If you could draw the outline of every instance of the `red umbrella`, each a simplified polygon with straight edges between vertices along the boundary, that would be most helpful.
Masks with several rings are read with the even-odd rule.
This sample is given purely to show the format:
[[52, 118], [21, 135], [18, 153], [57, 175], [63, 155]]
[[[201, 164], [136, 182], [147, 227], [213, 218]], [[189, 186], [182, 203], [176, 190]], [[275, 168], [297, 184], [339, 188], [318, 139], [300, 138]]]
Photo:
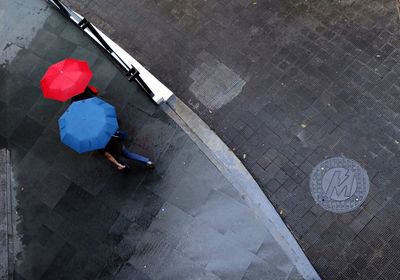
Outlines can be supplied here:
[[77, 60], [77, 59], [68, 58], [49, 67], [40, 82], [44, 97], [58, 100], [64, 102], [74, 96], [84, 92], [93, 75], [86, 61]]

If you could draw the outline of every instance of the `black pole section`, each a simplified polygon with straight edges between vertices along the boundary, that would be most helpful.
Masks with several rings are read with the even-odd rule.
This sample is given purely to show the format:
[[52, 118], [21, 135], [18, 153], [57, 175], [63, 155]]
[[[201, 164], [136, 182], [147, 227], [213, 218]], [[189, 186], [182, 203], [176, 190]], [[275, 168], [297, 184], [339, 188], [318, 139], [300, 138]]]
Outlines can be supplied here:
[[[93, 35], [94, 35], [99, 42], [96, 42], [106, 51], [108, 55], [116, 61], [126, 72], [126, 76], [128, 77], [128, 81], [133, 82], [131, 81], [136, 81], [139, 86], [149, 95], [154, 98], [154, 94], [140, 76], [140, 73], [132, 64], [130, 68], [118, 55], [107, 43], [92, 24], [85, 18], [81, 19], [77, 19], [77, 17], [72, 10], [71, 10], [66, 6], [58, 0], [48, 0], [48, 2], [53, 3], [65, 17], [71, 20], [71, 17], [74, 17], [75, 19], [80, 20], [77, 24], [79, 28], [83, 31], [88, 28]], [[118, 59], [114, 58], [115, 55]]]
[[78, 24], [81, 28], [83, 30], [87, 28], [92, 32], [94, 36], [98, 39], [103, 46], [108, 52], [112, 53], [114, 52], [112, 49], [105, 41], [102, 37], [93, 26], [86, 18], [83, 18], [81, 22], [78, 23]]
[[[137, 76], [136, 76], [134, 80], [135, 80], [140, 87], [148, 94], [151, 96], [154, 96], [153, 92], [151, 90], [147, 85], [142, 79], [139, 75]], [[132, 80], [127, 79], [130, 81]]]

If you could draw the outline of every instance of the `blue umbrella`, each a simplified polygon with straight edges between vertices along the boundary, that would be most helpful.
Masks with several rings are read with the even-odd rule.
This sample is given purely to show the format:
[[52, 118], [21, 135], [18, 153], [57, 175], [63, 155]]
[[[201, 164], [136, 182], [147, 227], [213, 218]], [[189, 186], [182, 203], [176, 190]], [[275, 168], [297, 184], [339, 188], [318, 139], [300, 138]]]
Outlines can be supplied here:
[[79, 153], [82, 153], [103, 148], [104, 148], [112, 136], [118, 128], [115, 108], [111, 105], [96, 97], [74, 102], [70, 105], [58, 121], [60, 130], [61, 141], [68, 146]]

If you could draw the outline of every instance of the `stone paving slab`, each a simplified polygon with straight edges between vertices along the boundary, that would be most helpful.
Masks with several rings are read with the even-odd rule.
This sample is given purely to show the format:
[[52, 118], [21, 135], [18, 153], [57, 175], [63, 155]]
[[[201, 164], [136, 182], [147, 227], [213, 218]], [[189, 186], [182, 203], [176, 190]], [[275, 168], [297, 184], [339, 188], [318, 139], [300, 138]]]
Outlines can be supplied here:
[[[0, 132], [10, 150], [13, 175], [12, 187], [16, 206], [16, 256], [15, 279], [156, 279], [261, 279], [267, 271], [272, 279], [298, 279], [299, 272], [285, 253], [277, 244], [267, 228], [247, 205], [241, 195], [181, 128], [159, 108], [134, 84], [129, 83], [100, 52], [86, 44], [75, 27], [57, 18], [56, 12], [45, 8], [46, 2], [35, 0], [28, 5], [20, 2], [6, 9], [11, 15], [15, 8], [26, 17], [36, 17], [28, 8], [37, 9], [46, 20], [34, 25], [37, 35], [11, 60], [1, 68], [0, 91], [0, 113], [14, 121]], [[122, 120], [122, 125], [132, 137], [131, 149], [147, 155], [156, 161], [157, 168], [153, 171], [134, 166], [128, 174], [119, 172], [97, 153], [78, 155], [59, 142], [57, 120], [68, 104], [62, 104], [42, 98], [38, 83], [47, 66], [72, 54], [88, 60], [97, 77], [92, 83], [99, 87], [103, 98], [115, 105]], [[14, 80], [29, 92], [26, 100], [22, 99], [13, 85]], [[24, 80], [19, 79], [26, 61], [30, 61], [29, 74]], [[41, 51], [51, 37], [49, 50]], [[269, 265], [279, 259], [279, 264]]]
[[[400, 272], [392, 267], [399, 265], [396, 250], [390, 248], [397, 240], [398, 199], [399, 117], [399, 26], [397, 10], [393, 1], [240, 1], [193, 1], [185, 2], [157, 1], [116, 1], [112, 8], [107, 0], [82, 2], [69, 0], [70, 4], [100, 24], [112, 27], [111, 37], [141, 60], [213, 129], [236, 154], [255, 178], [267, 196], [283, 214], [285, 221], [320, 274], [327, 279], [391, 279]], [[369, 195], [360, 209], [346, 214], [333, 214], [325, 211], [315, 204], [309, 191], [309, 176], [314, 166], [326, 158], [341, 155], [353, 159], [366, 169], [371, 182]], [[231, 79], [220, 82], [213, 80], [206, 88], [211, 92], [205, 98], [198, 94], [200, 75], [225, 68], [246, 82], [239, 94], [217, 110], [210, 110], [210, 104]], [[215, 63], [210, 63], [210, 57], [214, 58]]]
[[[297, 269], [297, 275], [305, 279], [315, 279], [319, 277], [299, 246], [278, 215], [272, 205], [262, 193], [258, 185], [236, 157], [229, 149], [210, 129], [206, 124], [185, 105], [177, 97], [168, 101], [167, 105], [162, 107], [168, 114], [172, 118], [186, 131], [199, 147], [215, 165], [224, 176], [232, 185], [246, 203], [266, 226], [277, 244], [274, 244], [281, 248], [291, 260]], [[253, 236], [257, 240], [253, 233], [246, 230], [253, 227], [250, 225], [243, 225], [248, 236]], [[274, 263], [273, 259], [268, 263]]]

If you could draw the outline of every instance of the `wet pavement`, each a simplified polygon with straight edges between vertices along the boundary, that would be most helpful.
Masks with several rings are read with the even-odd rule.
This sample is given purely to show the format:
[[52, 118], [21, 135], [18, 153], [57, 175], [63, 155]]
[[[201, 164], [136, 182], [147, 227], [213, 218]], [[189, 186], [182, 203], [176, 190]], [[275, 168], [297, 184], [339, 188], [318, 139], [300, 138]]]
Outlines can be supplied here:
[[[0, 14], [4, 15], [0, 29], [2, 36], [7, 33], [6, 42], [1, 52], [0, 83], [0, 148], [8, 147], [11, 155], [13, 205], [16, 219], [15, 244], [16, 266], [14, 272], [14, 279], [206, 279], [302, 279], [297, 270], [267, 229], [265, 225], [245, 203], [242, 197], [183, 130], [151, 101], [136, 85], [129, 82], [82, 33], [49, 7], [45, 1], [35, 0], [27, 1], [1, 1]], [[156, 165], [156, 170], [147, 170], [134, 165], [129, 173], [120, 173], [97, 152], [79, 155], [60, 143], [57, 120], [68, 105], [43, 98], [39, 86], [39, 81], [48, 66], [67, 57], [72, 57], [87, 60], [94, 74], [91, 84], [97, 87], [105, 100], [116, 106], [123, 127], [131, 136], [130, 148], [153, 159]]]
[[10, 186], [10, 182], [7, 170], [9, 161], [9, 153], [4, 149], [0, 149], [0, 279], [7, 279], [9, 268], [8, 262], [9, 260], [9, 252], [8, 225], [13, 223], [12, 222], [8, 222], [9, 214], [12, 214], [7, 210], [9, 210], [8, 195]]
[[[400, 274], [400, 264], [398, 219], [400, 214], [399, 189], [399, 83], [400, 25], [394, 1], [358, 1], [354, 0], [334, 1], [273, 0], [269, 1], [112, 1], [84, 1], [68, 0], [70, 4], [104, 29], [109, 35], [143, 62], [164, 83], [199, 114], [236, 153], [257, 180], [265, 193], [285, 217], [285, 221], [320, 274], [327, 279], [397, 279]], [[345, 214], [334, 214], [324, 210], [315, 203], [310, 192], [309, 177], [313, 168], [324, 159], [342, 155], [357, 162], [366, 169], [370, 180], [369, 193], [361, 208]]]

